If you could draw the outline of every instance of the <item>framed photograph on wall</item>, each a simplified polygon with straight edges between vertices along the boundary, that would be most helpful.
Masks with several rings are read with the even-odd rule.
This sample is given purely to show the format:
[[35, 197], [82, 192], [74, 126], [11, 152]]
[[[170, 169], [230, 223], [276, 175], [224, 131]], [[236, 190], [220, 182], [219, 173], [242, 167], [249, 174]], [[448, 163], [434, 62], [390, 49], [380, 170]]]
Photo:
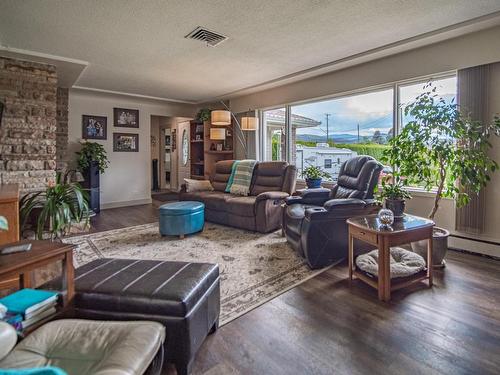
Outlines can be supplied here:
[[139, 152], [139, 134], [127, 133], [113, 133], [113, 152]]
[[103, 116], [87, 115], [82, 115], [82, 138], [84, 139], [107, 140], [107, 117]]
[[120, 127], [139, 128], [139, 110], [131, 109], [118, 108], [114, 108], [114, 127]]

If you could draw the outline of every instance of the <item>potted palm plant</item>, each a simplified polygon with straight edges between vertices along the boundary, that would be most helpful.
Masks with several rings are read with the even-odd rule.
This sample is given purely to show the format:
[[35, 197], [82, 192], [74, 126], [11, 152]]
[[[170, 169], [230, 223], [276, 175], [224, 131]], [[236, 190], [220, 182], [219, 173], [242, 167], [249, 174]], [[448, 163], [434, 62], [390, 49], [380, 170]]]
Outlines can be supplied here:
[[310, 166], [304, 169], [302, 173], [302, 175], [305, 179], [307, 187], [310, 188], [317, 188], [321, 187], [321, 183], [323, 178], [331, 178], [330, 174], [324, 171], [319, 167], [311, 165]]
[[51, 184], [43, 191], [35, 192], [31, 192], [23, 196], [20, 201], [20, 209], [21, 229], [25, 229], [30, 219], [34, 218], [35, 236], [38, 240], [47, 237], [51, 239], [56, 239], [68, 233], [73, 223], [79, 223], [83, 221], [88, 225], [88, 197], [86, 192], [82, 189], [78, 183], [72, 183], [64, 182], [61, 173], [58, 172], [55, 184]]
[[[425, 92], [418, 96], [415, 101], [404, 108], [404, 115], [411, 120], [403, 127], [400, 134], [389, 141], [390, 147], [384, 151], [383, 161], [391, 165], [397, 174], [404, 177], [408, 184], [422, 188], [434, 195], [434, 202], [428, 217], [433, 220], [443, 198], [453, 198], [458, 208], [467, 205], [471, 198], [469, 194], [476, 194], [487, 185], [491, 174], [499, 168], [498, 164], [488, 156], [488, 151], [492, 146], [489, 140], [492, 135], [500, 135], [500, 120], [497, 116], [491, 124], [483, 124], [463, 114], [454, 102], [447, 102], [436, 94], [436, 88], [428, 83], [424, 88]], [[445, 229], [436, 227], [434, 231], [433, 252], [433, 265], [444, 265], [443, 261], [446, 254], [449, 232]], [[413, 251], [425, 255], [425, 243], [412, 243]]]
[[382, 179], [380, 188], [377, 188], [377, 196], [379, 200], [383, 201], [385, 207], [393, 212], [395, 219], [401, 219], [404, 215], [405, 205], [406, 199], [411, 199], [411, 194], [405, 189], [405, 185], [404, 180], [396, 176], [392, 175], [385, 175]]

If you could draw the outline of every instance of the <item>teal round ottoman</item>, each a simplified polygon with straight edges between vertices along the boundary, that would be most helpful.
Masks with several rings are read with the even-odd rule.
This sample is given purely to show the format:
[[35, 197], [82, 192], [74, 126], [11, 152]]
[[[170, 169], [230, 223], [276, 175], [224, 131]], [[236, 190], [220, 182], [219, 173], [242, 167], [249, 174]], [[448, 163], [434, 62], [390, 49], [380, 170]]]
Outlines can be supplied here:
[[168, 203], [159, 207], [160, 213], [159, 224], [159, 228], [161, 236], [168, 235], [176, 235], [184, 239], [184, 235], [202, 231], [204, 224], [204, 203], [195, 201], [181, 201], [179, 202]]

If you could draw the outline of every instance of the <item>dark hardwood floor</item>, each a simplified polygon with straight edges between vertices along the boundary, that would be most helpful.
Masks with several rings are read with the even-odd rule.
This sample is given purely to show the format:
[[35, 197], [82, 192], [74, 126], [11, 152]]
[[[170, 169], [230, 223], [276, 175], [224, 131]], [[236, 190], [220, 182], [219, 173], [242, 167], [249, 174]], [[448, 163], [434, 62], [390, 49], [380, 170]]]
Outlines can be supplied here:
[[[376, 291], [356, 280], [349, 286], [346, 264], [336, 266], [224, 326], [207, 338], [195, 360], [193, 374], [376, 374], [500, 374], [500, 261], [449, 250], [446, 269], [435, 271], [435, 286], [429, 290], [424, 283], [395, 292], [390, 303], [378, 302]], [[92, 220], [95, 232], [157, 221], [157, 211], [154, 204], [134, 207], [105, 210]], [[169, 367], [167, 374], [175, 374], [175, 370]]]

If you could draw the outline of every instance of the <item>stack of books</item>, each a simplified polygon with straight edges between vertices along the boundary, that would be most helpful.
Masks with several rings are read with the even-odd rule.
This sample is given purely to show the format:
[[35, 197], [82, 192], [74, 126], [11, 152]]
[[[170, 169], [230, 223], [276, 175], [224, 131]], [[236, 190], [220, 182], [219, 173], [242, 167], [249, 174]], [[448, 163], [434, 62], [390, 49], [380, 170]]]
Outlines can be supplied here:
[[51, 291], [37, 290], [27, 288], [18, 291], [0, 299], [0, 303], [7, 308], [7, 312], [2, 320], [12, 325], [18, 330], [25, 329], [42, 320], [56, 313], [59, 293]]

